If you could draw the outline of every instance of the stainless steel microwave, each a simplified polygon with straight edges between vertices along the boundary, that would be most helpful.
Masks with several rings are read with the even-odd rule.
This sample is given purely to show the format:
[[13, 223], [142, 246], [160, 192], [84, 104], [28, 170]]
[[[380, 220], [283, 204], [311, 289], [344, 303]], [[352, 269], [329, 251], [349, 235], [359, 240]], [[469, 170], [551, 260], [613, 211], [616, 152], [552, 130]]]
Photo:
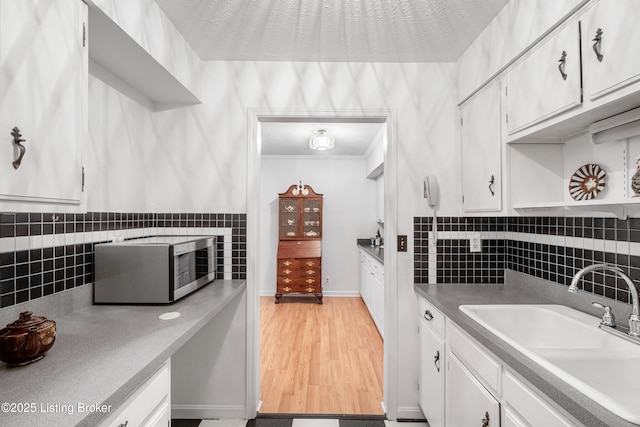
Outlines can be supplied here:
[[96, 244], [95, 249], [95, 268], [94, 303], [133, 304], [171, 303], [206, 285], [216, 278], [216, 236], [155, 236], [114, 243]]

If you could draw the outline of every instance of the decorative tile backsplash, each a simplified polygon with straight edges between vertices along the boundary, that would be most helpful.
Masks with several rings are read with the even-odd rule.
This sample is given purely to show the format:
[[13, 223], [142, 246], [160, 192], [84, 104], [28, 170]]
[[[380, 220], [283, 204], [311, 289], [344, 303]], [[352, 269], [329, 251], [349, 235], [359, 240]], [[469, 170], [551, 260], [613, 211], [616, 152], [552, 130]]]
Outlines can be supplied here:
[[111, 241], [115, 237], [134, 238], [152, 235], [175, 234], [195, 235], [204, 234], [217, 236], [217, 279], [246, 279], [246, 215], [226, 213], [144, 213], [91, 212], [84, 214], [16, 213], [0, 213], [0, 309], [90, 283], [94, 281], [94, 244]]
[[[522, 217], [450, 217], [438, 218], [437, 245], [430, 248], [428, 238], [433, 218], [415, 217], [414, 222], [414, 279], [416, 283], [500, 283], [504, 282], [503, 269], [507, 268], [568, 286], [574, 274], [583, 267], [594, 263], [605, 262], [616, 265], [636, 281], [640, 281], [640, 217], [623, 220], [612, 218]], [[584, 291], [629, 303], [631, 298], [625, 284], [612, 273], [595, 272], [585, 276], [580, 285]], [[480, 232], [483, 240], [483, 251], [479, 253], [470, 253], [467, 232]]]

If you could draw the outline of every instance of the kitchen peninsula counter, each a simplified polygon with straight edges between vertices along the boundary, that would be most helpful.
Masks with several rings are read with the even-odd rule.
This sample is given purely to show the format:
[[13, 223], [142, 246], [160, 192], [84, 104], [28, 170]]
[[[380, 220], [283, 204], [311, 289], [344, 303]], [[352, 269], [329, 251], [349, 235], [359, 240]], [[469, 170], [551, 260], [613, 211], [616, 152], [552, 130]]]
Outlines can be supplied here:
[[[426, 299], [443, 314], [531, 384], [585, 425], [591, 427], [630, 427], [635, 425], [617, 416], [530, 359], [483, 327], [457, 308], [461, 305], [468, 304], [561, 304], [596, 316], [600, 313], [591, 306], [591, 301], [604, 302], [602, 298], [586, 292], [571, 294], [567, 292], [567, 287], [538, 279], [534, 279], [527, 283], [522, 282], [528, 280], [518, 273], [507, 270], [506, 277], [507, 284], [415, 284], [414, 289], [417, 295]], [[626, 319], [628, 315], [627, 307], [609, 299], [606, 304], [614, 307], [618, 319]]]
[[[0, 382], [2, 386], [2, 402], [31, 405], [31, 413], [0, 412], [0, 425], [9, 425], [13, 427], [54, 425], [61, 426], [96, 426], [110, 414], [92, 409], [115, 409], [121, 404], [183, 345], [246, 289], [245, 280], [217, 280], [212, 283], [170, 305], [92, 305], [55, 319], [57, 328], [56, 343], [43, 359], [27, 366], [11, 368], [2, 363], [0, 367]], [[158, 316], [168, 312], [179, 312], [181, 316], [172, 320], [160, 320]]]

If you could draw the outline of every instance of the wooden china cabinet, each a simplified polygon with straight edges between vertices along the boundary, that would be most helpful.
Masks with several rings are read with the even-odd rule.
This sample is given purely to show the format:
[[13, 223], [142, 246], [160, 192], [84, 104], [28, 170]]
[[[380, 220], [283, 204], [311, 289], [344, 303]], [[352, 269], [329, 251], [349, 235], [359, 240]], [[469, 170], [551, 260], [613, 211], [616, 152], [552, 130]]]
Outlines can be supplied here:
[[323, 199], [321, 194], [316, 193], [309, 185], [290, 185], [286, 192], [279, 194], [278, 212], [279, 224], [279, 239], [277, 255], [277, 288], [275, 296], [275, 304], [279, 303], [283, 295], [294, 294], [314, 295], [322, 305], [322, 288], [321, 259]]

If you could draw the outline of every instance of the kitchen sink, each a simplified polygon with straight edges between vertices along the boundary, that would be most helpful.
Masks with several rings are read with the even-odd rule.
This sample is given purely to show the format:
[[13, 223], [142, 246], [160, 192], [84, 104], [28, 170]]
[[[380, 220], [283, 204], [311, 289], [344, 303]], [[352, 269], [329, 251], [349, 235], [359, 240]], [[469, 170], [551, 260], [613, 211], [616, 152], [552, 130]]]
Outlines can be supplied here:
[[637, 392], [640, 381], [640, 345], [616, 336], [599, 328], [600, 319], [565, 306], [557, 305], [510, 305], [460, 305], [460, 310], [498, 337], [581, 392], [588, 396], [622, 418], [634, 423], [640, 423], [640, 409]]

